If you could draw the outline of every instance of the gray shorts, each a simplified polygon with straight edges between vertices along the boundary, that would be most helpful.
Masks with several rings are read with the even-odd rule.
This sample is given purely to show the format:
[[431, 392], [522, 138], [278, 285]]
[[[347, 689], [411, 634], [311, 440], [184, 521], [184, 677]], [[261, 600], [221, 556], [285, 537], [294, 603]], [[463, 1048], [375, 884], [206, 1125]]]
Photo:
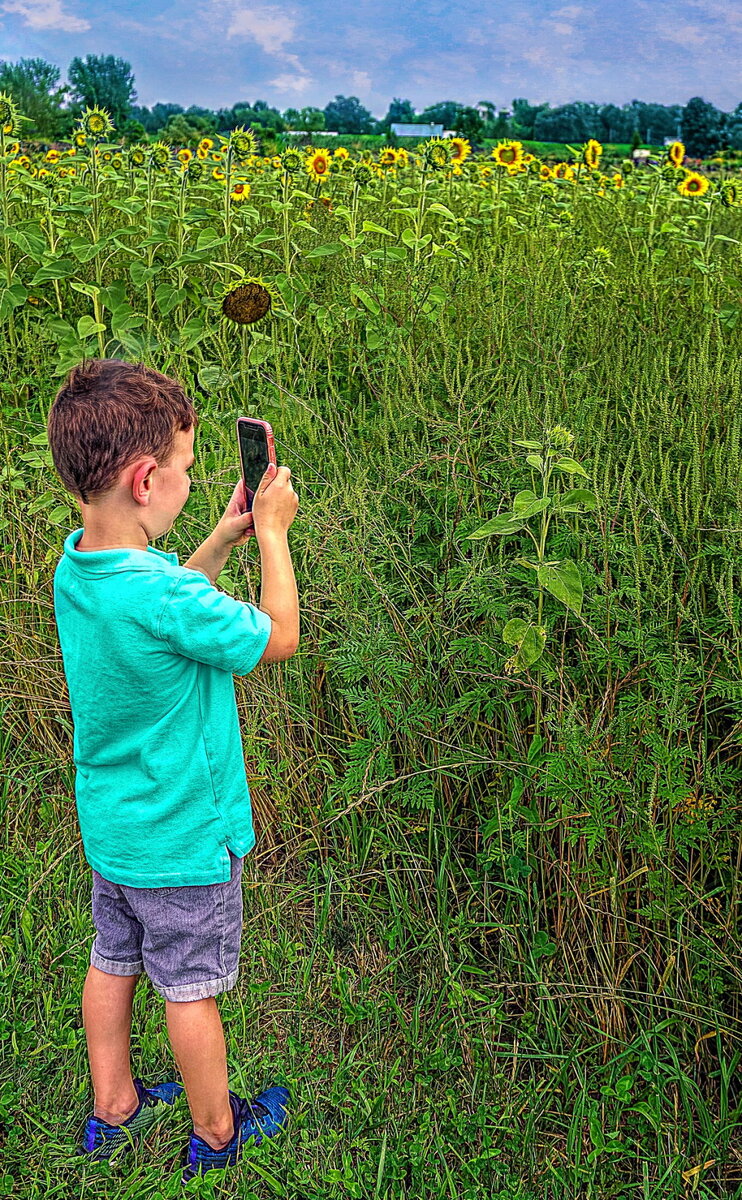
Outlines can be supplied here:
[[230, 852], [231, 880], [209, 885], [139, 888], [111, 883], [93, 869], [92, 912], [96, 935], [91, 950], [90, 963], [101, 971], [114, 975], [127, 976], [146, 972], [157, 992], [170, 1001], [191, 1001], [210, 997], [232, 988], [237, 980], [243, 917], [242, 877], [243, 861]]

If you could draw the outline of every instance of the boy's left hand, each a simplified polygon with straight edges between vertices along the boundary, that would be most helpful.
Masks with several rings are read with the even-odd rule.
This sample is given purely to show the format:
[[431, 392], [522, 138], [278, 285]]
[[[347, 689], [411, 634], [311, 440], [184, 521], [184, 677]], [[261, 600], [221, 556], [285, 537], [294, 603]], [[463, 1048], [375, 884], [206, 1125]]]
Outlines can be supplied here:
[[246, 502], [243, 480], [240, 479], [234, 490], [228, 505], [223, 515], [214, 530], [214, 535], [225, 548], [244, 545], [251, 536], [255, 536], [253, 516], [252, 512], [245, 512]]

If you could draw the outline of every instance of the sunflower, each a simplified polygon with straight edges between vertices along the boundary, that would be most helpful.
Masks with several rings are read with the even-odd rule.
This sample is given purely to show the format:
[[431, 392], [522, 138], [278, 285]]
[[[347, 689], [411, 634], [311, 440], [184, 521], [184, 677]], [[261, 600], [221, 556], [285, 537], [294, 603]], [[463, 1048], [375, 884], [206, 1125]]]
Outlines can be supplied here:
[[13, 156], [17, 155], [20, 150], [20, 143], [16, 141], [17, 142], [10, 143], [6, 148], [6, 154]]
[[181, 148], [177, 153], [177, 157], [178, 159], [184, 167], [189, 163], [193, 156], [193, 152], [188, 148]]
[[303, 162], [303, 156], [299, 150], [293, 148], [289, 148], [284, 151], [280, 157], [283, 170], [292, 175], [301, 169]]
[[58, 162], [61, 156], [60, 152], [52, 149], [47, 152], [44, 162], [45, 161], [53, 164]]
[[280, 170], [282, 166], [281, 155], [274, 155], [270, 161], [274, 169]]
[[66, 150], [66, 155], [71, 157], [72, 156], [76, 156], [77, 150], [74, 145]]
[[16, 106], [11, 95], [5, 92], [0, 92], [0, 128], [4, 135], [12, 136], [17, 131], [18, 121], [18, 114]]
[[547, 164], [541, 164], [539, 171], [539, 176], [541, 180], [546, 181], [552, 179], [552, 172], [550, 168]]
[[709, 180], [704, 176], [696, 172], [688, 172], [684, 180], [678, 184], [677, 190], [682, 196], [696, 198], [704, 195], [709, 187]]
[[736, 207], [742, 205], [742, 185], [733, 182], [729, 182], [722, 185], [720, 196], [722, 204], [726, 207]]
[[452, 153], [450, 140], [434, 137], [427, 140], [421, 147], [422, 156], [426, 167], [436, 170], [444, 169], [450, 165], [452, 158]]
[[213, 140], [207, 137], [201, 139], [198, 145], [198, 149], [202, 150], [207, 153], [212, 149], [214, 144]]
[[218, 167], [214, 167], [212, 171], [212, 178], [218, 181], [222, 181], [226, 180], [226, 173]]
[[45, 168], [41, 168], [38, 173], [39, 178], [51, 177], [51, 173]]
[[459, 164], [465, 161], [471, 152], [471, 146], [468, 140], [461, 137], [455, 137], [450, 140], [452, 151], [452, 161]]
[[110, 163], [113, 157], [111, 151], [105, 151], [101, 156], [103, 162]]
[[530, 166], [532, 163], [537, 161], [534, 155], [530, 153], [526, 153], [523, 157], [523, 164], [526, 166]]
[[249, 197], [251, 189], [249, 183], [243, 182], [239, 182], [234, 184], [230, 194], [230, 198], [235, 201], [243, 201]]
[[137, 167], [143, 166], [146, 160], [146, 155], [145, 148], [139, 145], [138, 145], [131, 148], [128, 153], [128, 160], [130, 165]]
[[233, 130], [230, 135], [229, 144], [232, 148], [235, 159], [241, 164], [246, 160], [257, 153], [258, 144], [256, 134], [250, 129], [246, 129], [242, 126]]
[[150, 146], [150, 163], [159, 171], [165, 171], [169, 165], [171, 160], [171, 148], [165, 143], [161, 141], [157, 141]]
[[334, 150], [333, 157], [338, 160], [345, 160], [349, 158], [349, 151], [344, 146], [340, 146]]
[[404, 148], [399, 148], [397, 151], [397, 166], [401, 168], [407, 167], [409, 163], [409, 152]]
[[359, 186], [365, 186], [369, 184], [374, 176], [370, 166], [365, 163], [360, 163], [353, 169], [353, 181]]
[[478, 173], [480, 180], [484, 183], [491, 181], [494, 173], [494, 168], [488, 165], [482, 165], [478, 167]]
[[82, 114], [79, 124], [79, 130], [90, 137], [100, 139], [113, 132], [114, 126], [108, 111], [97, 106], [85, 108]]
[[119, 154], [114, 154], [111, 160], [111, 165], [114, 169], [119, 170], [123, 167], [123, 157]]
[[220, 149], [219, 151], [212, 151], [209, 156], [213, 162], [221, 162], [223, 159], [223, 153]]
[[59, 178], [66, 178], [68, 174], [68, 169], [62, 166], [59, 170]]
[[74, 133], [73, 140], [75, 147], [82, 149], [87, 145], [87, 135], [82, 131]]
[[203, 160], [207, 159], [210, 151], [201, 144], [199, 144], [196, 150], [196, 154], [199, 160]]
[[590, 170], [596, 170], [604, 147], [595, 139], [589, 139], [582, 149], [582, 155], [583, 161]]
[[685, 147], [683, 143], [679, 141], [673, 141], [667, 148], [667, 161], [675, 167], [682, 167], [685, 156]]
[[387, 146], [380, 151], [379, 156], [379, 164], [385, 168], [390, 168], [395, 166], [397, 161], [397, 157], [395, 149], [393, 147]]
[[274, 302], [280, 296], [272, 284], [259, 277], [249, 277], [243, 275], [241, 279], [222, 288], [222, 312], [227, 319], [237, 324], [244, 325], [256, 323], [268, 315]]
[[67, 168], [67, 177], [76, 177], [76, 168], [74, 165]]
[[518, 141], [511, 141], [507, 140], [498, 142], [498, 145], [493, 148], [492, 153], [492, 157], [498, 166], [510, 167], [521, 164], [524, 153], [522, 143]]
[[205, 168], [203, 162], [197, 158], [193, 158], [188, 164], [186, 168], [187, 177], [189, 182], [198, 182], [202, 179]]
[[313, 151], [307, 158], [305, 162], [306, 169], [311, 179], [316, 182], [322, 181], [329, 175], [330, 171], [331, 156], [329, 152], [325, 150], [318, 149]]
[[552, 172], [552, 178], [569, 180], [575, 178], [575, 173], [571, 165], [561, 162], [555, 165]]

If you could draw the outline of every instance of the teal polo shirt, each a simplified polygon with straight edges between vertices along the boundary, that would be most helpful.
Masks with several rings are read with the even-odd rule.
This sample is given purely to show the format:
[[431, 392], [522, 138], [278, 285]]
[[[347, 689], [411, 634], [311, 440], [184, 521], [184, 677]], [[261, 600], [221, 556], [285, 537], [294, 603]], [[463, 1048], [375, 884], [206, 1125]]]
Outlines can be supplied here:
[[136, 887], [207, 885], [230, 879], [230, 854], [244, 856], [256, 843], [232, 675], [246, 675], [257, 665], [269, 641], [272, 623], [268, 614], [217, 589], [200, 571], [179, 565], [177, 555], [154, 549], [119, 548], [88, 552], [75, 550], [84, 529], [69, 534], [54, 575], [54, 610], [74, 725], [73, 751], [77, 810], [85, 856], [90, 866], [111, 882]]

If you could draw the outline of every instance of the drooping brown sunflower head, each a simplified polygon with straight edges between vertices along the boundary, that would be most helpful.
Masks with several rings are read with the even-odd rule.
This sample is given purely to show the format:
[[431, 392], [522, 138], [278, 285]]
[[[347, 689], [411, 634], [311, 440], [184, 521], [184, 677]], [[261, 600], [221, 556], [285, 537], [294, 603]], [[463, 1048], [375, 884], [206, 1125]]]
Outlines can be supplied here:
[[222, 300], [222, 312], [227, 319], [239, 325], [253, 324], [267, 316], [271, 309], [272, 303], [276, 296], [275, 290], [260, 278], [246, 278], [231, 287]]

